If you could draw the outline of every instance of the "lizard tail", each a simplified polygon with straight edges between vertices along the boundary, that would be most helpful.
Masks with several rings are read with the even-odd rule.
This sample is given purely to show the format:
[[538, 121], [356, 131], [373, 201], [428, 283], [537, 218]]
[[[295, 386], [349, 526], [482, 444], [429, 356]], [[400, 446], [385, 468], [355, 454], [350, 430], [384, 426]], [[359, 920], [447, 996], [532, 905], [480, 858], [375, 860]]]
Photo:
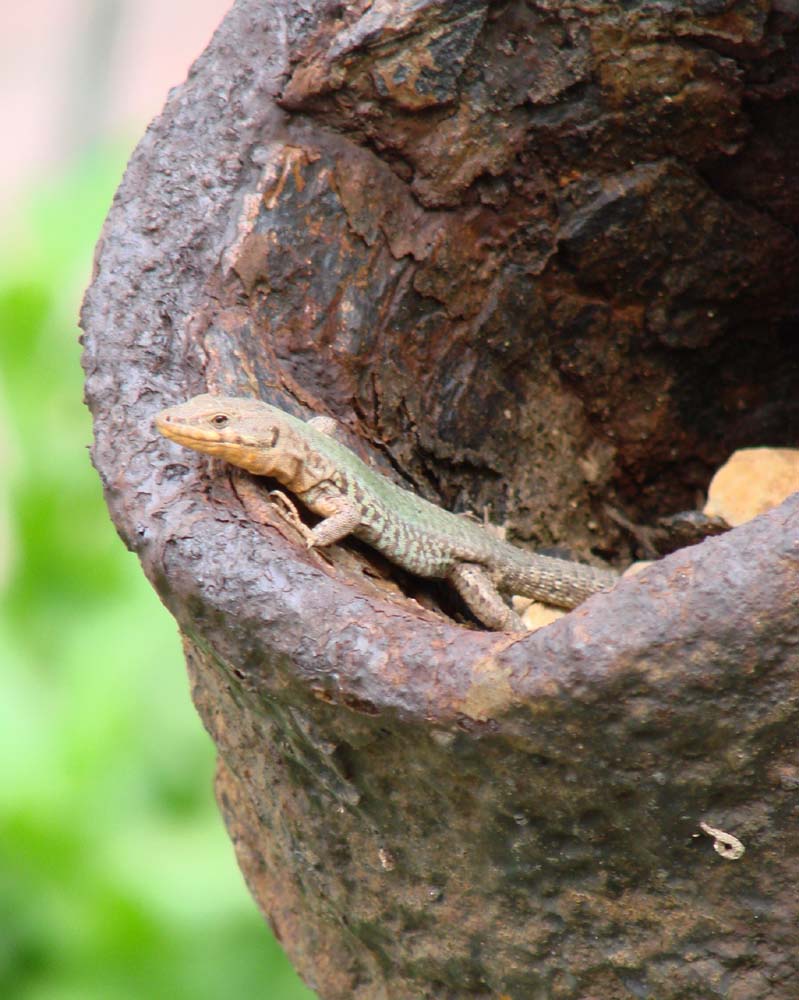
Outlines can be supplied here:
[[504, 567], [499, 585], [507, 592], [540, 600], [545, 603], [569, 609], [575, 607], [594, 594], [611, 589], [621, 577], [615, 571], [600, 569], [584, 564], [536, 554], [524, 554], [516, 550], [521, 558], [514, 559], [512, 565]]

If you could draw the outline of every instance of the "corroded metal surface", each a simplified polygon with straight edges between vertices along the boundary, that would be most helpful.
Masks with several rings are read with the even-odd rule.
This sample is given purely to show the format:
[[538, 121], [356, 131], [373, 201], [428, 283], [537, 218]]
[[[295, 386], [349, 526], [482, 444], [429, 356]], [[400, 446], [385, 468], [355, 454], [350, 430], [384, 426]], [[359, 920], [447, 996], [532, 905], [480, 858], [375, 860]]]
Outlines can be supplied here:
[[[693, 3], [360, 3], [336, 6], [241, 1], [136, 151], [106, 225], [83, 315], [88, 398], [97, 428], [94, 454], [115, 523], [184, 631], [194, 700], [220, 751], [219, 798], [248, 883], [302, 973], [324, 998], [510, 997], [514, 1000], [795, 999], [799, 977], [799, 798], [799, 498], [727, 535], [679, 552], [538, 633], [524, 638], [492, 635], [455, 624], [461, 609], [355, 546], [308, 554], [281, 518], [254, 526], [222, 468], [161, 442], [149, 423], [157, 409], [206, 389], [257, 394], [296, 413], [329, 412], [344, 419], [361, 454], [451, 509], [491, 507], [524, 538], [624, 560], [626, 545], [602, 506], [609, 500], [635, 523], [691, 505], [713, 466], [739, 445], [797, 441], [797, 189], [797, 15], [791, 4], [752, 0]], [[700, 824], [738, 836], [747, 850], [736, 862], [719, 856]]]
[[[189, 658], [200, 710], [227, 761], [219, 780], [220, 801], [252, 889], [311, 983], [325, 996], [461, 996], [470, 994], [583, 998], [626, 996], [791, 997], [796, 982], [799, 753], [799, 496], [775, 512], [722, 538], [679, 553], [536, 635], [520, 641], [477, 636], [467, 662], [456, 630], [420, 629], [418, 622], [340, 609], [349, 626], [343, 634], [331, 620], [323, 644], [287, 660], [275, 656], [269, 625], [240, 627], [234, 603], [204, 636], [214, 650], [231, 648], [231, 629], [262, 656], [226, 665], [216, 653], [198, 650]], [[747, 849], [740, 862], [720, 859], [699, 826], [703, 822], [734, 834]], [[339, 955], [332, 981], [314, 963], [322, 939]], [[344, 651], [347, 676], [333, 678], [325, 671]]]

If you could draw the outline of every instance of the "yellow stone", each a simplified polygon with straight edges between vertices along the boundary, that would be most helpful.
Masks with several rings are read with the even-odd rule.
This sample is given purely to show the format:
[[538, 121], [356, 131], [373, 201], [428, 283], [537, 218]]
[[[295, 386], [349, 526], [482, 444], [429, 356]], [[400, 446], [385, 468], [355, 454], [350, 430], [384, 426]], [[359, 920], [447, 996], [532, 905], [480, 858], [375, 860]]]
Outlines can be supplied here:
[[792, 493], [799, 490], [799, 449], [759, 447], [736, 451], [716, 473], [709, 487], [707, 502], [704, 509], [705, 514], [723, 517], [733, 528], [778, 505]]
[[542, 604], [538, 602], [533, 601], [522, 615], [522, 621], [526, 628], [530, 630], [535, 630], [549, 624], [554, 621], [562, 617], [567, 612], [563, 609]]
[[626, 577], [635, 575], [653, 564], [654, 560], [641, 560], [633, 563], [624, 570], [622, 575]]

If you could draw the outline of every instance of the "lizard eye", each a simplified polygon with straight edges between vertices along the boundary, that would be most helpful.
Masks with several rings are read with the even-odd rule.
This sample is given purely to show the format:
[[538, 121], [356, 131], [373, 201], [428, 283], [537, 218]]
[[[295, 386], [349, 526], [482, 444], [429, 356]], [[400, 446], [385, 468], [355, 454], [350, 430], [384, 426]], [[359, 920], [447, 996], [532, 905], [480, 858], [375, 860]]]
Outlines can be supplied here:
[[271, 448], [275, 447], [279, 439], [280, 433], [278, 427], [272, 427], [271, 430], [271, 440], [267, 446]]
[[217, 427], [224, 427], [230, 421], [227, 415], [221, 413], [215, 415], [212, 419], [212, 423]]

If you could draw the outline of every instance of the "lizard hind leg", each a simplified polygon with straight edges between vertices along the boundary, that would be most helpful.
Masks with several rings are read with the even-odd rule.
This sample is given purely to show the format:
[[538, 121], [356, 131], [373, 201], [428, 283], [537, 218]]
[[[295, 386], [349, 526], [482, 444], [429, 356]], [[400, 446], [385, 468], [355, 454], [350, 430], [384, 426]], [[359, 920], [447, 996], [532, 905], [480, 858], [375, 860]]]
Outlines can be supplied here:
[[525, 631], [525, 627], [517, 614], [507, 605], [482, 566], [472, 563], [461, 562], [456, 564], [450, 571], [447, 578], [453, 585], [475, 616], [489, 629], [501, 631]]

